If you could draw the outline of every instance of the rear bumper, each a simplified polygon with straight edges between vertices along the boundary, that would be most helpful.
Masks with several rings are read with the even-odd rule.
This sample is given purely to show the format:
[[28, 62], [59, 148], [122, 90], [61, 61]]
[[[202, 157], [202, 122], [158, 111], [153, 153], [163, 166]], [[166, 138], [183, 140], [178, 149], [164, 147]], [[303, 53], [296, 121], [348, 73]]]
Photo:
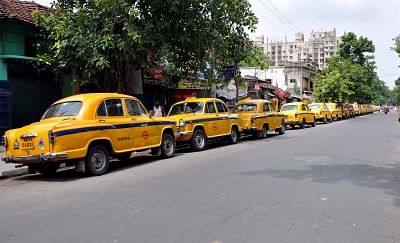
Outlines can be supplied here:
[[16, 157], [11, 156], [2, 158], [2, 160], [6, 162], [7, 163], [13, 163], [28, 164], [32, 164], [41, 162], [50, 161], [60, 160], [67, 159], [68, 157], [67, 153], [47, 153], [43, 154], [26, 156], [14, 156]]

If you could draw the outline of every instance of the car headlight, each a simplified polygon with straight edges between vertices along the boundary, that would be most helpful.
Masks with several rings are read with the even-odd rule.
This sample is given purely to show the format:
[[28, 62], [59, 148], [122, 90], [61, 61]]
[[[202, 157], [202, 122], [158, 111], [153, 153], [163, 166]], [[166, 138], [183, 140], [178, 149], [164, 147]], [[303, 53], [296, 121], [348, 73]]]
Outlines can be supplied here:
[[182, 119], [180, 119], [179, 122], [179, 126], [183, 127], [184, 126], [185, 126], [186, 121]]
[[1, 140], [1, 144], [0, 145], [2, 145], [6, 147], [7, 147], [8, 143], [7, 144], [7, 139], [6, 135], [3, 135]]

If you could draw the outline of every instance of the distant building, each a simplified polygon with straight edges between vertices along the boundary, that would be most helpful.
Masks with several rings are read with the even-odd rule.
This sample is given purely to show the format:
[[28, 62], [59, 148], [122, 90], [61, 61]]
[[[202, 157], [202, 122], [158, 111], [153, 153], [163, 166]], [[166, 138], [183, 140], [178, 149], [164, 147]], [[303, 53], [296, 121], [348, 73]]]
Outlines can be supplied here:
[[324, 69], [326, 67], [327, 59], [335, 54], [341, 39], [336, 36], [336, 28], [331, 31], [313, 30], [310, 34], [309, 40], [305, 40], [303, 33], [296, 33], [294, 41], [288, 41], [287, 39], [276, 41], [271, 41], [262, 36], [255, 37], [254, 41], [256, 45], [263, 49], [264, 52], [274, 64], [274, 66], [279, 66], [283, 63], [292, 62], [300, 62], [315, 63], [320, 70]]

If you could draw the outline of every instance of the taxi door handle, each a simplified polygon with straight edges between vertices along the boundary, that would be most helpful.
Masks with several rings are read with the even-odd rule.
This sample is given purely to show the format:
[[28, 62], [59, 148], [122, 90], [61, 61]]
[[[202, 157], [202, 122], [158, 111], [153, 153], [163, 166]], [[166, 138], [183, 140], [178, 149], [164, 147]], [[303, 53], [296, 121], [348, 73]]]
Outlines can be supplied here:
[[105, 123], [105, 120], [102, 119], [98, 121], [101, 123]]

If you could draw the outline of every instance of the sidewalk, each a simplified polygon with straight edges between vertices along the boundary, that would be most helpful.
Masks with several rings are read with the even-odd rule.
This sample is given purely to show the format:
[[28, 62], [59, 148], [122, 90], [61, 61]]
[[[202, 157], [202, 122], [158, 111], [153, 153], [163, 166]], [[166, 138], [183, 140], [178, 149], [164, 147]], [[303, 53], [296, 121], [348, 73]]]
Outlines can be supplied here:
[[[27, 167], [19, 168], [15, 168], [15, 164], [7, 164], [3, 161], [0, 161], [0, 179], [7, 178], [5, 177], [10, 177], [14, 176], [23, 175], [28, 173], [28, 169]], [[2, 146], [0, 146], [0, 159], [4, 157], [5, 155], [5, 148]]]

